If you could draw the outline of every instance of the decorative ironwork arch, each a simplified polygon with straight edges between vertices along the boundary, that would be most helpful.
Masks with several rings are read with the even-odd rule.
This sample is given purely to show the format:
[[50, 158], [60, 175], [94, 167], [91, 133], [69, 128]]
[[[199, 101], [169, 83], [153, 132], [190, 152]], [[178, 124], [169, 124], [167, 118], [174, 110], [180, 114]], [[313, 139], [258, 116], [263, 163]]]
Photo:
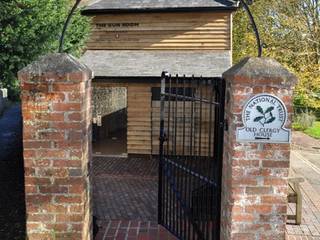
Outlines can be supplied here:
[[248, 15], [254, 32], [256, 37], [258, 52], [258, 57], [261, 57], [262, 55], [263, 48], [261, 40], [259, 31], [256, 23], [252, 13], [249, 7], [253, 2], [253, 0], [239, 0], [243, 6]]
[[[251, 5], [253, 1], [254, 0], [239, 0], [240, 2], [243, 6], [248, 15], [256, 37], [258, 52], [258, 57], [261, 57], [262, 55], [263, 47], [261, 41], [260, 34], [257, 25], [249, 7], [249, 5]], [[59, 43], [59, 53], [62, 53], [63, 51], [64, 41], [65, 35], [71, 19], [75, 11], [79, 5], [81, 1], [82, 0], [76, 0], [76, 1], [67, 18], [63, 28]]]
[[71, 19], [74, 13], [79, 5], [81, 1], [82, 0], [76, 0], [76, 1], [69, 14], [64, 25], [60, 39], [59, 44], [59, 53], [63, 53], [64, 40], [67, 29], [69, 25]]

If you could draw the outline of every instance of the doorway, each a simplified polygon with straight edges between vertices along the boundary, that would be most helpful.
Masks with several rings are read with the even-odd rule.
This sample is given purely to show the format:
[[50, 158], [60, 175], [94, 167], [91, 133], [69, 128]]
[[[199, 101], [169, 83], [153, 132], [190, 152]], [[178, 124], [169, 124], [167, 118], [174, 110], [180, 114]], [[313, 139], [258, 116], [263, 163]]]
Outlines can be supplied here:
[[[93, 211], [99, 230], [95, 240], [112, 239], [138, 239], [142, 238], [146, 239], [159, 235], [159, 239], [176, 239], [171, 234], [158, 224], [158, 158], [150, 155], [133, 154], [132, 151], [128, 152], [128, 143], [131, 147], [135, 145], [127, 141], [127, 131], [129, 131], [129, 140], [134, 140], [148, 131], [151, 136], [151, 110], [148, 115], [144, 112], [148, 109], [143, 106], [151, 102], [151, 94], [146, 91], [151, 88], [140, 86], [133, 86], [112, 88], [100, 85], [94, 88], [94, 109], [93, 114], [96, 119], [94, 119], [93, 150], [94, 155], [91, 168], [93, 196]], [[138, 124], [128, 124], [129, 120], [138, 122], [139, 130], [132, 129]], [[141, 116], [139, 112], [141, 110], [143, 118], [147, 120], [142, 122], [137, 116]], [[144, 150], [143, 140], [139, 142], [143, 148], [139, 150]], [[108, 109], [104, 109], [106, 105], [109, 105]], [[141, 96], [145, 98], [141, 102]], [[115, 128], [111, 128], [112, 123]], [[146, 123], [150, 122], [148, 127]], [[114, 108], [114, 104], [118, 103]]]
[[94, 86], [93, 89], [93, 155], [98, 156], [118, 156], [127, 157], [127, 88], [123, 87], [106, 87]]

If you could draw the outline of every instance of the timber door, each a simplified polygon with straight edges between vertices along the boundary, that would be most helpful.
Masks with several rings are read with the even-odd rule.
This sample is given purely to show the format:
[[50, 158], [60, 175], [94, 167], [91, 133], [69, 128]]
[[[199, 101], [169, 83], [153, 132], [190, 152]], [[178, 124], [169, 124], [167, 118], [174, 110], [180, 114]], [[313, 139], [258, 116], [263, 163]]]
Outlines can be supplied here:
[[161, 80], [160, 125], [160, 137], [159, 192], [159, 202], [158, 217], [159, 223], [181, 240], [210, 240], [219, 239], [220, 223], [220, 210], [221, 178], [224, 124], [224, 100], [225, 84], [223, 79], [219, 78], [206, 79], [201, 78], [172, 77], [164, 72]]

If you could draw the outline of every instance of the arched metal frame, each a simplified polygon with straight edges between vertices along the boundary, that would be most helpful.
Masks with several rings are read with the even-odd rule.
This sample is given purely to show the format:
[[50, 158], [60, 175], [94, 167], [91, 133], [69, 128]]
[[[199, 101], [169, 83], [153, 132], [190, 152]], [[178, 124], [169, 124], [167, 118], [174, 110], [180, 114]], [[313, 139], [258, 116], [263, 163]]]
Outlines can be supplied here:
[[82, 0], [76, 0], [76, 2], [70, 12], [64, 25], [60, 39], [59, 44], [59, 53], [63, 53], [64, 41], [65, 36], [68, 26], [73, 15], [79, 5], [81, 1]]
[[248, 5], [245, 0], [240, 0], [240, 1], [248, 15], [256, 37], [258, 52], [258, 57], [260, 57], [262, 56], [262, 52], [263, 50], [260, 36], [258, 28], [253, 16]]
[[[258, 52], [258, 57], [261, 57], [262, 55], [262, 50], [263, 50], [260, 36], [258, 28], [253, 16], [247, 3], [246, 4], [246, 0], [239, 0], [243, 6], [248, 15], [256, 37]], [[62, 33], [60, 38], [59, 47], [59, 53], [61, 53], [63, 52], [64, 40], [66, 32], [67, 29], [71, 19], [75, 11], [79, 5], [81, 1], [82, 0], [76, 0], [76, 2], [70, 12], [64, 25]]]

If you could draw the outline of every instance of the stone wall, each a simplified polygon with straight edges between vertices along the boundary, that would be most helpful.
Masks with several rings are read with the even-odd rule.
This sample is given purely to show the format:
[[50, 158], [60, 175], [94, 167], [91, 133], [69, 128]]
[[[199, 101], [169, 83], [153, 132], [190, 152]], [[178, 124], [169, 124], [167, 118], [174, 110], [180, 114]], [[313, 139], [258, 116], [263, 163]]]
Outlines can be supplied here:
[[122, 87], [109, 87], [109, 88], [97, 86], [93, 85], [93, 97], [92, 101], [93, 109], [93, 117], [95, 118], [99, 115], [103, 117], [107, 115], [121, 110], [126, 108], [127, 106], [127, 92], [126, 88]]
[[[110, 133], [118, 131], [123, 129], [126, 127], [127, 115], [127, 89], [124, 87], [108, 87], [94, 86], [93, 84], [93, 96], [92, 100], [93, 110], [93, 122], [94, 126], [93, 137], [94, 141], [103, 139], [109, 136]], [[100, 115], [101, 120], [97, 120]]]

